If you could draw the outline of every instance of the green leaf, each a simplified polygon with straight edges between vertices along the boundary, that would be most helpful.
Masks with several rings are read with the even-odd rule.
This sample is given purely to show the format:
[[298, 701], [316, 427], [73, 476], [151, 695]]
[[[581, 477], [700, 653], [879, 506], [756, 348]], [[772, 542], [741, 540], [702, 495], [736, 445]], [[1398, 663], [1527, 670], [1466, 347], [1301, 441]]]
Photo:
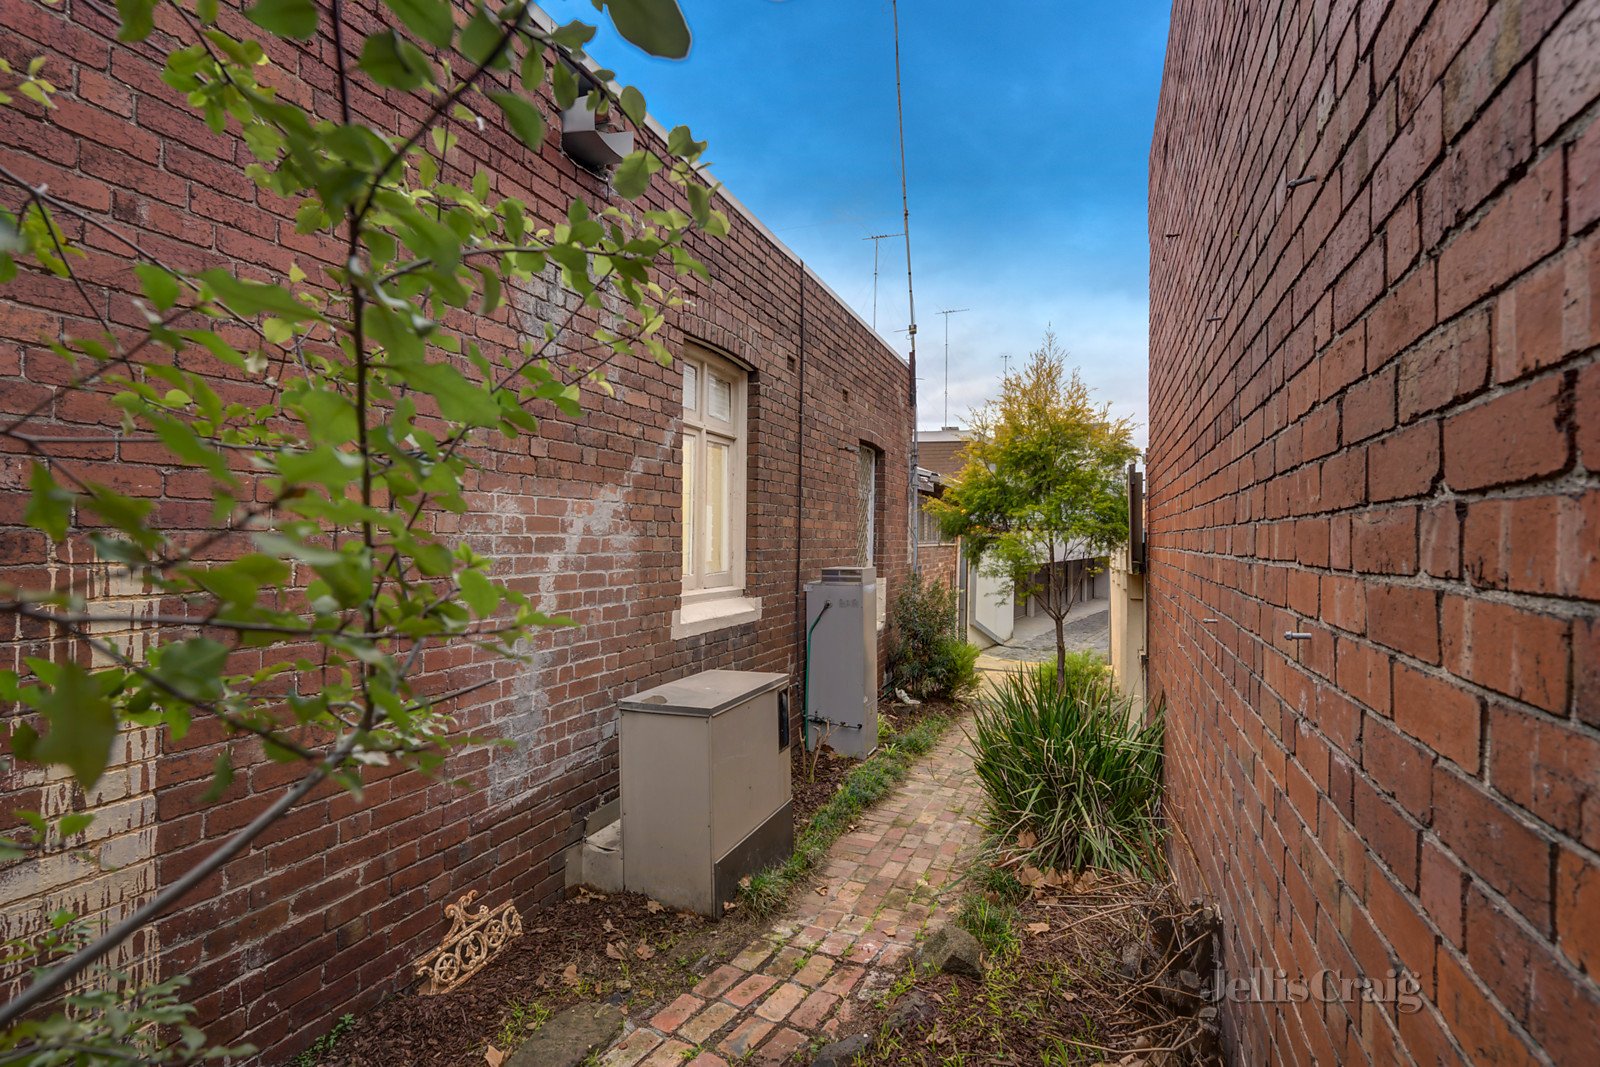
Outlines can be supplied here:
[[315, 34], [319, 19], [318, 12], [313, 0], [262, 0], [244, 12], [246, 18], [257, 25], [278, 36], [307, 40]]
[[310, 451], [284, 454], [277, 459], [279, 472], [288, 484], [320, 484], [335, 490], [341, 489], [359, 477], [362, 466], [359, 455], [341, 451], [322, 445]]
[[117, 0], [116, 6], [122, 21], [122, 25], [118, 33], [118, 39], [125, 42], [143, 41], [154, 29], [153, 16], [156, 0]]
[[552, 42], [561, 48], [571, 51], [581, 51], [596, 34], [596, 27], [584, 22], [573, 20], [551, 31], [550, 38]]
[[229, 751], [225, 749], [218, 755], [213, 767], [213, 778], [212, 783], [203, 795], [202, 802], [208, 804], [214, 803], [224, 795], [234, 780], [234, 771]]
[[629, 154], [615, 170], [612, 176], [612, 184], [617, 193], [627, 199], [636, 199], [648, 189], [651, 174], [660, 167], [659, 161], [648, 150], [641, 150]]
[[490, 392], [473, 384], [452, 366], [442, 363], [430, 364], [418, 363], [395, 369], [397, 375], [415, 389], [435, 399], [443, 416], [449, 420], [475, 426], [491, 426], [498, 422], [500, 407]]
[[145, 294], [158, 309], [164, 311], [174, 306], [181, 291], [179, 280], [168, 272], [156, 266], [141, 263], [135, 264], [134, 268]]
[[689, 201], [691, 214], [697, 225], [704, 227], [709, 221], [711, 214], [711, 206], [712, 192], [708, 187], [692, 181], [686, 187], [686, 191]]
[[391, 29], [366, 37], [358, 66], [377, 83], [390, 88], [411, 91], [432, 80], [432, 71], [426, 58], [418, 48]]
[[71, 836], [88, 828], [94, 822], [94, 815], [86, 812], [79, 812], [66, 815], [59, 819], [57, 825], [57, 831], [63, 838]]
[[441, 48], [449, 47], [454, 33], [454, 25], [449, 4], [441, 0], [384, 0], [385, 4], [400, 20], [407, 29], [429, 43]]
[[545, 124], [542, 114], [527, 100], [514, 92], [498, 91], [487, 94], [501, 109], [512, 130], [524, 145], [537, 152], [540, 148], [545, 136]]
[[92, 677], [85, 668], [70, 662], [57, 664], [36, 660], [28, 661], [42, 685], [23, 691], [23, 702], [50, 722], [49, 733], [41, 737], [29, 729], [25, 735], [20, 727], [13, 735], [13, 746], [21, 759], [42, 764], [66, 766], [85, 789], [93, 788], [107, 766], [117, 730], [116, 716], [109, 696], [107, 683], [119, 680], [113, 671]]
[[530, 92], [537, 92], [544, 80], [545, 74], [545, 62], [542, 50], [530, 46], [523, 57], [520, 68], [520, 83], [523, 89]]
[[646, 104], [644, 96], [638, 89], [630, 85], [624, 88], [620, 95], [620, 105], [623, 112], [628, 118], [636, 124], [643, 124], [646, 117]]
[[553, 97], [558, 108], [566, 110], [576, 103], [580, 90], [579, 83], [576, 74], [570, 65], [558, 59], [553, 65], [551, 71], [551, 78]]
[[[462, 54], [478, 66], [486, 63], [509, 31], [509, 27], [503, 27], [486, 13], [485, 9], [480, 5], [461, 34], [458, 47]], [[494, 63], [490, 64], [492, 69], [507, 69], [510, 64], [509, 49], [501, 48]]]
[[605, 5], [618, 32], [627, 40], [649, 54], [666, 58], [681, 59], [687, 55], [691, 41], [690, 33], [676, 0], [606, 0]]
[[[161, 645], [150, 657], [156, 675], [165, 683], [157, 701], [164, 703], [175, 698], [180, 704], [213, 699], [222, 693], [221, 678], [228, 654], [227, 646], [208, 638], [193, 638]], [[168, 693], [168, 689], [185, 695], [181, 698]]]
[[669, 133], [668, 150], [673, 157], [680, 158], [694, 159], [704, 152], [706, 147], [706, 142], [695, 141], [689, 127], [685, 125], [680, 125], [673, 128]]
[[487, 617], [498, 607], [500, 600], [500, 590], [480, 571], [473, 569], [462, 570], [458, 577], [458, 581], [463, 599], [479, 618]]
[[29, 526], [39, 530], [58, 543], [64, 541], [69, 523], [73, 496], [58, 486], [49, 470], [37, 461], [32, 461], [30, 476], [30, 499], [23, 519]]
[[246, 281], [235, 277], [222, 268], [211, 268], [196, 275], [215, 295], [233, 311], [243, 316], [252, 316], [261, 312], [270, 312], [291, 321], [313, 320], [322, 321], [322, 316], [312, 308], [298, 301], [290, 291], [280, 286]]

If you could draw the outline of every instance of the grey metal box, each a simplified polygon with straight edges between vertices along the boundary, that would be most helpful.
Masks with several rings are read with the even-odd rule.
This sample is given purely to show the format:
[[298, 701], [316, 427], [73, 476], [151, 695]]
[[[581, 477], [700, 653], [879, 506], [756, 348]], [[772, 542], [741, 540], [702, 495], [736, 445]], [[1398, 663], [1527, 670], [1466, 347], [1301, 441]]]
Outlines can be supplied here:
[[877, 655], [877, 581], [875, 567], [824, 567], [821, 580], [807, 584], [807, 631], [810, 635], [806, 708], [813, 748], [823, 732], [834, 751], [857, 758], [867, 758], [877, 747], [878, 660]]
[[781, 696], [789, 680], [786, 674], [710, 670], [652, 688], [620, 702], [620, 776], [623, 883], [627, 889], [644, 893], [667, 905], [720, 917], [723, 903], [736, 899], [740, 879], [788, 857], [793, 847], [790, 759]]

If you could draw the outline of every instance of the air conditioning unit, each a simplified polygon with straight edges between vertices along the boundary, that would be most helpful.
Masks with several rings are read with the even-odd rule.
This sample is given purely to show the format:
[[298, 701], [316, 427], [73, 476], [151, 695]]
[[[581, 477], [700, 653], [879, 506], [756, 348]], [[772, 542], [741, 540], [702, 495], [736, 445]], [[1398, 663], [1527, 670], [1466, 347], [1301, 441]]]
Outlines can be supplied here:
[[823, 740], [838, 753], [858, 758], [868, 757], [877, 747], [878, 658], [877, 653], [877, 579], [874, 566], [823, 568], [821, 580], [806, 584], [807, 705], [805, 711], [811, 748]]
[[622, 884], [674, 907], [720, 918], [723, 904], [737, 898], [740, 879], [788, 858], [794, 848], [786, 674], [710, 670], [652, 688], [619, 702]]

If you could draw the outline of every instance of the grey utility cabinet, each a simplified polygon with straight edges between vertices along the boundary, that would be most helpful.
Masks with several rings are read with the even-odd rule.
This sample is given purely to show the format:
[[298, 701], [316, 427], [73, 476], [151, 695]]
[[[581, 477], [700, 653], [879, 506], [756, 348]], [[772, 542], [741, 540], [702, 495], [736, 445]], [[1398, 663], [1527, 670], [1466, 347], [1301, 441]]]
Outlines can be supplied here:
[[623, 883], [628, 890], [644, 893], [670, 906], [719, 917], [724, 903], [736, 899], [740, 879], [788, 857], [794, 848], [785, 674], [710, 670], [649, 689], [620, 702], [620, 774]]
[[877, 581], [875, 568], [868, 566], [823, 568], [821, 580], [806, 585], [809, 652], [806, 714], [813, 748], [824, 733], [830, 747], [841, 754], [864, 759], [877, 748], [878, 659], [877, 654]]

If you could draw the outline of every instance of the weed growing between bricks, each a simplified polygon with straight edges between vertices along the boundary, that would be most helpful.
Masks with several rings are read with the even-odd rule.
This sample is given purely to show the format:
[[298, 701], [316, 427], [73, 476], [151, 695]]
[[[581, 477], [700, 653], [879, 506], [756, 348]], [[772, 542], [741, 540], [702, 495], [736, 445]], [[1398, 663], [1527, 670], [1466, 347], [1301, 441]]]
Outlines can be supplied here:
[[832, 843], [852, 825], [858, 816], [906, 777], [915, 761], [928, 752], [959, 715], [960, 708], [947, 705], [926, 704], [914, 709], [904, 709], [900, 714], [901, 725], [896, 732], [885, 738], [874, 755], [851, 770], [831, 798], [821, 805], [797, 836], [794, 851], [787, 861], [751, 876], [741, 887], [739, 906], [757, 917], [770, 917], [784, 906], [796, 886], [814, 869]]

